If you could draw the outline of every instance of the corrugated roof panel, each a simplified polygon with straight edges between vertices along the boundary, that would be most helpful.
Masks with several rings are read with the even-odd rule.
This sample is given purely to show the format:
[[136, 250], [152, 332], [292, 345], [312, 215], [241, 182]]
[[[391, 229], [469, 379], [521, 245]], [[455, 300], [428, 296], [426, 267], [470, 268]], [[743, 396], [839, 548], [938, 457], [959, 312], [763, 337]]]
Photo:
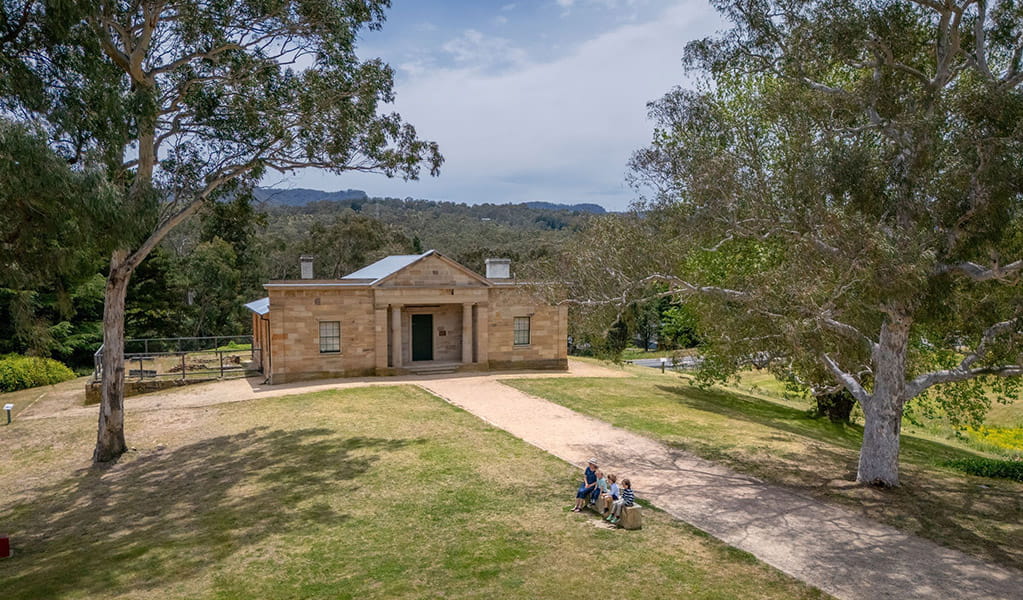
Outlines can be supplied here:
[[432, 252], [432, 250], [420, 255], [394, 255], [386, 257], [361, 269], [341, 278], [342, 280], [355, 279], [367, 279], [375, 282], [388, 276], [426, 256]]
[[245, 307], [254, 312], [261, 315], [266, 315], [269, 311], [269, 297], [265, 297], [251, 302], [244, 305]]

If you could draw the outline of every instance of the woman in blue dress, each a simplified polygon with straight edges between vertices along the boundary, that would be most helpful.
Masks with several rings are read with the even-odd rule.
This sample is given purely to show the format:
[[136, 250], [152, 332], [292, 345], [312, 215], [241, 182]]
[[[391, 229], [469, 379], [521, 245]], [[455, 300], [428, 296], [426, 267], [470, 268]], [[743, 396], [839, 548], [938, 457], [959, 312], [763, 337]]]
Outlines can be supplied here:
[[575, 505], [571, 512], [581, 512], [586, 505], [587, 499], [591, 498], [597, 489], [597, 481], [596, 470], [598, 466], [595, 459], [592, 458], [588, 461], [588, 465], [584, 472], [584, 479], [577, 491]]

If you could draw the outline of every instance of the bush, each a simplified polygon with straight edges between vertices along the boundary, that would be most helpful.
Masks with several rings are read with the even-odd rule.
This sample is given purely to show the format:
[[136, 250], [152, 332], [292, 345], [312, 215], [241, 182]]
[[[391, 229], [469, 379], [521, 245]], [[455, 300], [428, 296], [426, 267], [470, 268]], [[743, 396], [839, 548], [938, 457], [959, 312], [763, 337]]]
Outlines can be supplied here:
[[65, 365], [52, 359], [22, 356], [14, 354], [0, 356], [0, 392], [10, 392], [38, 386], [54, 384], [74, 378], [75, 374]]
[[976, 457], [974, 458], [958, 459], [946, 462], [945, 465], [971, 475], [993, 478], [1009, 479], [1023, 482], [1023, 460], [1011, 460], [993, 459]]

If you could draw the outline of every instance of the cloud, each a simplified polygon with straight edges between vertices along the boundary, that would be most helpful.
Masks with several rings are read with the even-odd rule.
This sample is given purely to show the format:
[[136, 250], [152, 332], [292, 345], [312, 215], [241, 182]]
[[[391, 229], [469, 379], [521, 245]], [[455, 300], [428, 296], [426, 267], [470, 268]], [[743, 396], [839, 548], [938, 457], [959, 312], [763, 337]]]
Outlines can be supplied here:
[[525, 64], [528, 54], [521, 48], [514, 46], [509, 40], [499, 37], [486, 35], [475, 29], [468, 29], [460, 37], [450, 40], [442, 45], [442, 49], [451, 56], [460, 67], [476, 70], [494, 69]]
[[502, 11], [509, 11], [513, 10], [518, 6], [514, 3], [504, 4], [500, 9]]
[[[528, 54], [502, 38], [488, 36], [471, 29], [443, 46], [455, 60], [447, 66], [421, 63], [398, 82], [396, 110], [416, 127], [422, 137], [437, 140], [446, 159], [440, 178], [408, 183], [355, 174], [325, 180], [321, 174], [316, 185], [304, 174], [295, 183], [330, 188], [358, 187], [376, 195], [407, 196], [472, 203], [544, 201], [572, 203], [595, 202], [612, 209], [625, 209], [634, 196], [623, 182], [630, 153], [649, 143], [652, 127], [646, 116], [646, 103], [659, 97], [684, 80], [680, 57], [685, 43], [720, 28], [721, 22], [711, 8], [699, 0], [691, 0], [667, 9], [648, 22], [617, 25], [545, 61], [538, 60], [539, 50]], [[504, 64], [504, 69], [492, 69], [495, 62]], [[513, 58], [499, 56], [509, 51]]]

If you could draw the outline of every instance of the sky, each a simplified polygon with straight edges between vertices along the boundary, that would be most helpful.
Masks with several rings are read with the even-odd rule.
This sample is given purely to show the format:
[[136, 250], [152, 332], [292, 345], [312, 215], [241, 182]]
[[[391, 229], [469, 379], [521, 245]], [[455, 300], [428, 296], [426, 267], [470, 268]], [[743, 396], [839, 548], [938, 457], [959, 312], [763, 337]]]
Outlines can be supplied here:
[[685, 43], [723, 31], [724, 23], [706, 0], [394, 0], [382, 30], [363, 33], [359, 54], [363, 58], [379, 57], [395, 69], [396, 102], [382, 109], [397, 112], [416, 127], [420, 138], [437, 141], [446, 160], [437, 178], [424, 174], [420, 180], [408, 182], [379, 175], [354, 173], [340, 175], [309, 169], [289, 176], [270, 175], [261, 183], [278, 188], [363, 189], [371, 196], [407, 197], [472, 204], [542, 201], [567, 204], [595, 203], [609, 210], [625, 210], [638, 194], [625, 183], [629, 155], [650, 142], [653, 124], [648, 120], [646, 105], [676, 86], [692, 86], [692, 78], [685, 73], [681, 61]]

